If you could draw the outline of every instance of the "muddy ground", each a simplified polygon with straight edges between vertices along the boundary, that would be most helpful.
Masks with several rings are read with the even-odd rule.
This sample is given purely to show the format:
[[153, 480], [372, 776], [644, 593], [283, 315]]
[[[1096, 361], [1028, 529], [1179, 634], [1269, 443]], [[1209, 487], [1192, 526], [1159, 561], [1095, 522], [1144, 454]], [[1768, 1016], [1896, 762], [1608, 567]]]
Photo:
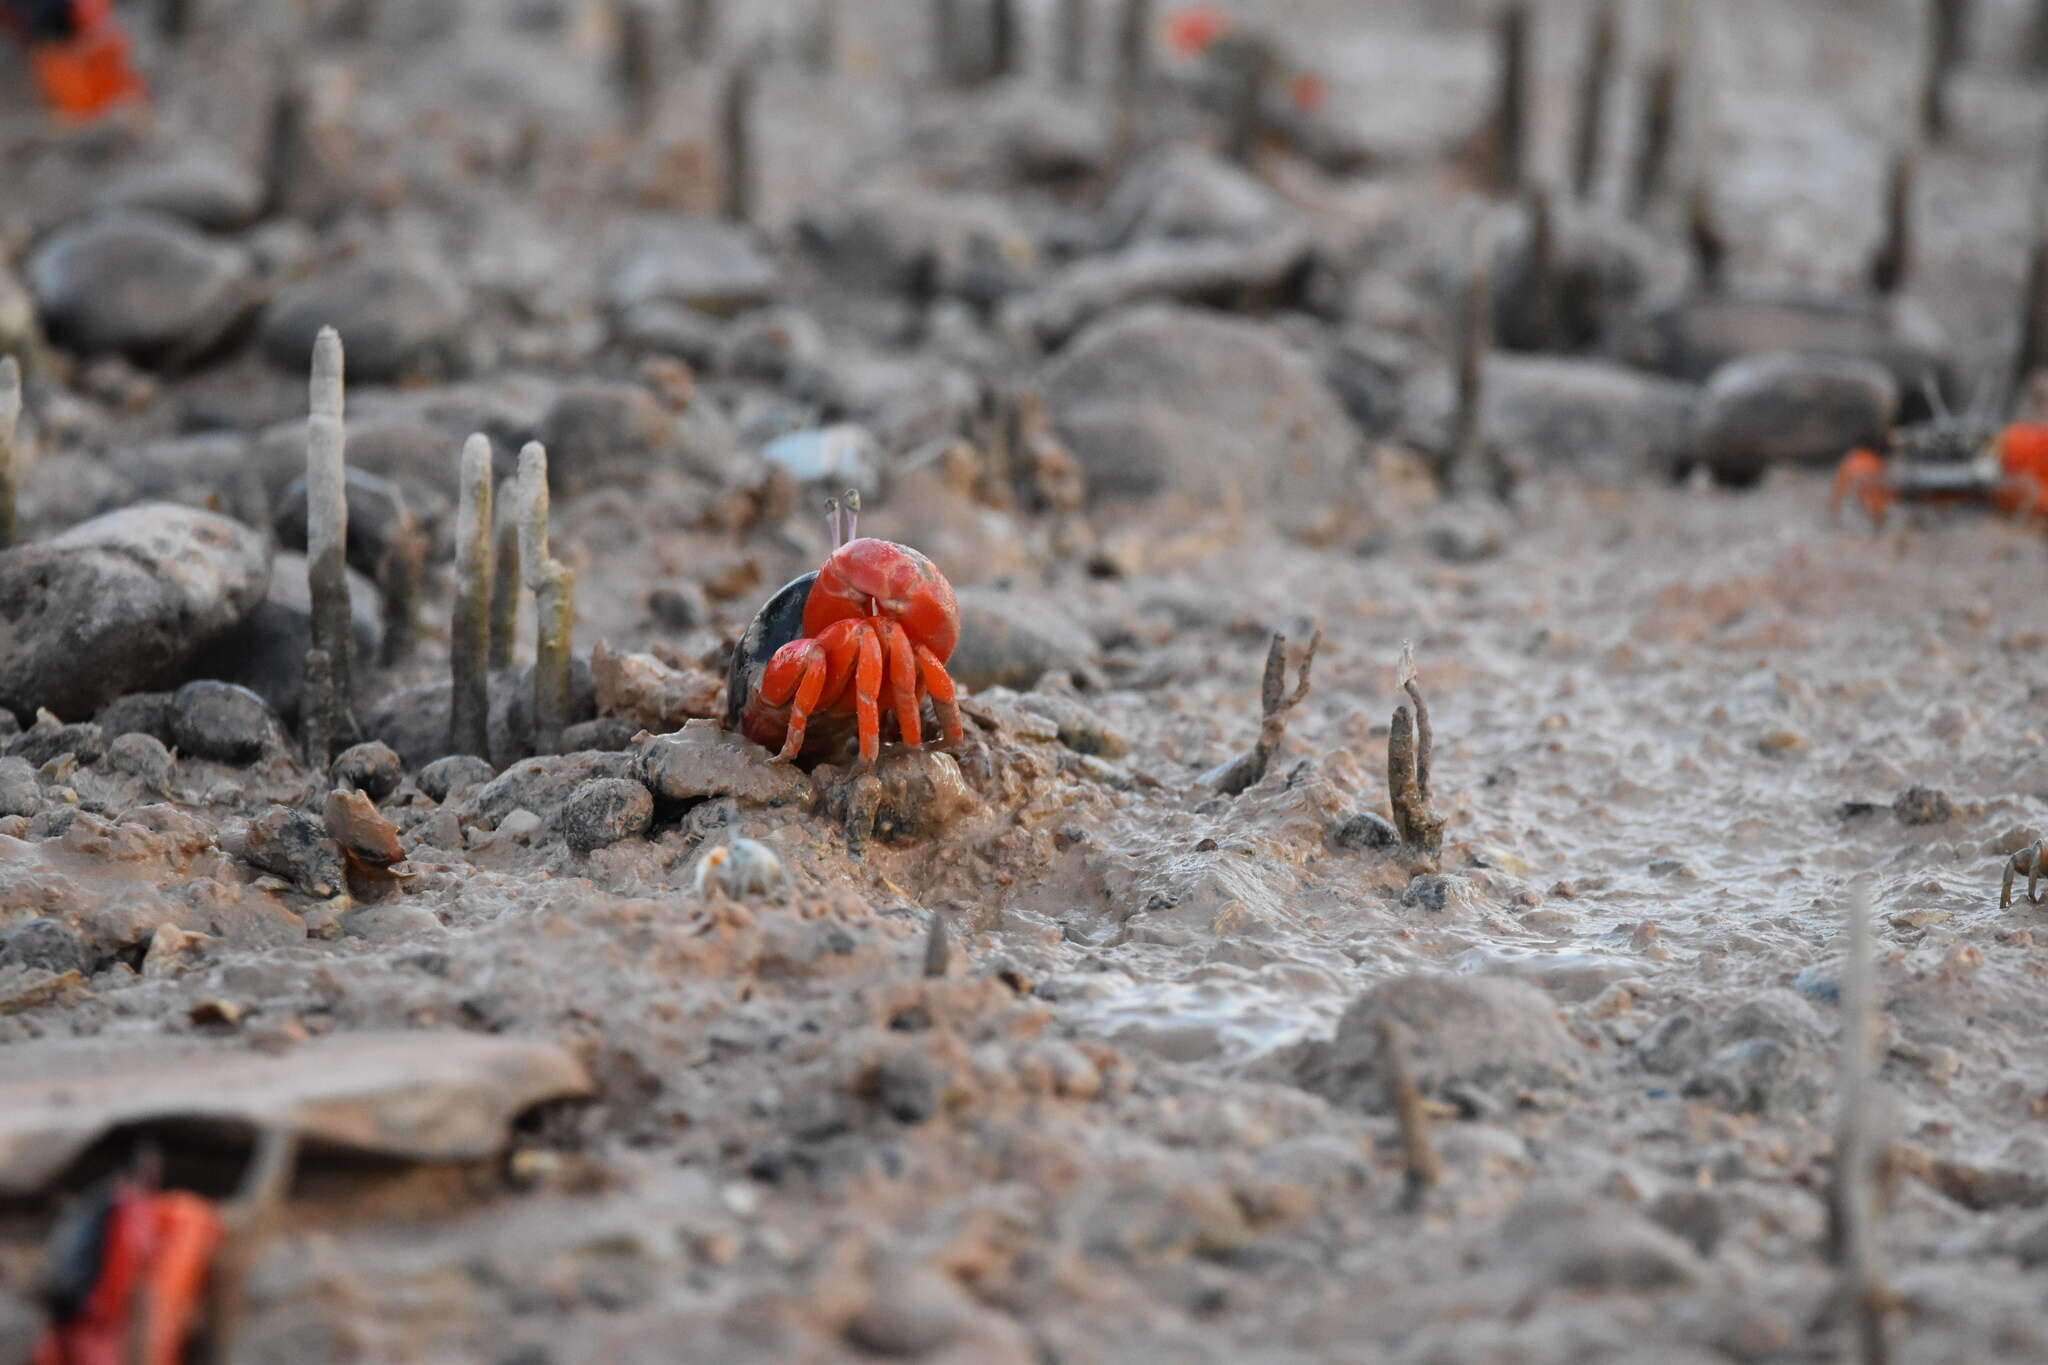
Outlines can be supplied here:
[[[807, 5], [732, 6], [708, 60], [654, 7], [658, 89], [637, 117], [614, 72], [617, 14], [595, 3], [241, 6], [221, 0], [174, 46], [133, 14], [155, 113], [62, 131], [0, 84], [0, 224], [33, 326], [0, 304], [0, 344], [29, 360], [18, 550], [4, 553], [18, 763], [0, 783], [0, 1091], [51, 1106], [128, 1049], [140, 1097], [27, 1182], [25, 1127], [0, 1118], [0, 1358], [27, 1358], [44, 1237], [63, 1195], [149, 1139], [177, 1178], [226, 1194], [252, 1126], [281, 1119], [313, 1134], [221, 1358], [254, 1361], [1791, 1361], [1847, 1358], [1827, 1247], [1846, 903], [1868, 891], [1879, 997], [1874, 1131], [1893, 1153], [1878, 1235], [1895, 1360], [2026, 1360], [2048, 1354], [2048, 1072], [2037, 908], [1998, 905], [2005, 861], [2047, 831], [2040, 529], [1973, 506], [1907, 509], [1880, 529], [1830, 521], [1826, 449], [1737, 490], [1671, 472], [1696, 456], [1706, 376], [1623, 365], [1635, 321], [1704, 297], [1683, 229], [1693, 186], [1707, 187], [1734, 295], [1843, 299], [1873, 316], [1850, 350], [1933, 358], [1954, 402], [2006, 403], [2045, 88], [2022, 61], [2027, 5], [1976, 5], [1943, 144], [1916, 154], [1913, 264], [1899, 300], [1867, 303], [1888, 158], [1914, 138], [1917, 7], [1693, 5], [1673, 160], [1638, 219], [1625, 215], [1644, 75], [1672, 16], [1627, 4], [1598, 177], [1565, 229], [1611, 242], [1626, 267], [1559, 371], [1489, 370], [1488, 432], [1519, 479], [1503, 507], [1468, 462], [1444, 494], [1430, 478], [1473, 223], [1518, 241], [1527, 206], [1487, 195], [1493, 23], [1488, 6], [1243, 6], [1329, 93], [1305, 129], [1288, 110], [1240, 178], [1185, 61], [1120, 99], [1103, 6], [1080, 87], [1056, 84], [1048, 7], [1026, 6], [1020, 75], [939, 83], [921, 3], [846, 4], [822, 68]], [[968, 732], [953, 755], [887, 753], [874, 832], [847, 820], [848, 761], [792, 773], [698, 721], [673, 742], [635, 732], [723, 714], [724, 657], [768, 593], [825, 556], [824, 497], [863, 483], [863, 531], [924, 548], [962, 591]], [[351, 461], [400, 487], [432, 540], [412, 653], [359, 669], [363, 721], [399, 758], [364, 778], [309, 769], [297, 748], [297, 685], [250, 662], [294, 655], [291, 598], [290, 478], [303, 471], [304, 353], [325, 313], [349, 314]], [[576, 571], [576, 635], [672, 686], [666, 703], [580, 703], [582, 753], [535, 759], [521, 678], [496, 682], [490, 769], [427, 768], [444, 749], [456, 450], [471, 429], [490, 434], [502, 474], [522, 440], [550, 442], [554, 553]], [[397, 1031], [525, 1039], [551, 1050], [468, 1094], [421, 1060], [346, 1098], [397, 1129], [441, 1101], [478, 1122], [433, 1152], [234, 1090], [245, 1123], [165, 1125], [226, 1083], [178, 1045], [288, 1059], [331, 1037]], [[137, 557], [204, 607], [136, 630], [219, 635], [104, 687], [34, 653], [93, 614], [18, 586], [72, 527], [136, 503], [152, 534], [185, 534], [170, 503], [209, 509], [222, 543]], [[340, 887], [338, 853], [278, 854], [279, 805], [319, 820], [328, 791], [361, 780], [399, 833], [409, 880]], [[1392, 842], [1386, 748], [1407, 646], [1432, 712], [1440, 856]], [[1526, 177], [1563, 182], [1588, 13], [1537, 10]], [[1254, 743], [1268, 639], [1322, 632], [1308, 687], [1265, 778], [1232, 797], [1207, 776]], [[49, 248], [112, 201], [166, 211], [183, 237], [65, 279]], [[724, 80], [757, 39], [752, 228], [721, 236]], [[1410, 1195], [1381, 1021], [1396, 1020], [1431, 1110], [1441, 1179]], [[785, 882], [732, 896], [699, 883], [700, 858], [740, 837], [766, 845]], [[219, 253], [220, 297], [164, 299], [155, 251]], [[774, 439], [841, 420], [864, 428], [858, 459], [819, 470]], [[1213, 277], [1129, 269], [1145, 241], [1214, 247]], [[1920, 391], [1886, 361], [1884, 417]], [[248, 683], [258, 700], [178, 690], [213, 677]], [[380, 297], [352, 269], [414, 271]], [[359, 631], [389, 633], [362, 582]]]

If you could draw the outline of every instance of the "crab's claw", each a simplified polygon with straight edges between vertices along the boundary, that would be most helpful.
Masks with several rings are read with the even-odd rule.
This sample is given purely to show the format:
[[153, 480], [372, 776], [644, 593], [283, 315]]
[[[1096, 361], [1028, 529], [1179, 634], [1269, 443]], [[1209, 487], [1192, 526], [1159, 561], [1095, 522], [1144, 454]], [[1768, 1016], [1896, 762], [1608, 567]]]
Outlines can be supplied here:
[[2048, 515], [2048, 425], [2032, 423], [2014, 423], [2003, 429], [1998, 440], [1999, 461], [2004, 480], [1994, 499], [2001, 510], [2017, 515]]
[[78, 1225], [62, 1229], [58, 1270], [63, 1299], [55, 1321], [36, 1349], [32, 1365], [179, 1365], [201, 1316], [208, 1274], [225, 1230], [220, 1214], [209, 1201], [186, 1192], [152, 1192], [127, 1186], [81, 1210]]
[[1857, 449], [1843, 460], [1837, 469], [1830, 500], [1831, 514], [1838, 519], [1844, 502], [1853, 497], [1874, 523], [1882, 525], [1893, 497], [1887, 479], [1886, 463], [1881, 456], [1867, 449]]
[[128, 37], [114, 18], [107, 0], [73, 0], [60, 32], [30, 33], [29, 60], [37, 84], [47, 102], [64, 117], [80, 120], [96, 119], [116, 106], [146, 97], [146, 85], [132, 64]]
[[1165, 29], [1168, 45], [1180, 58], [1189, 59], [1200, 57], [1220, 38], [1232, 28], [1230, 16], [1220, 6], [1204, 4], [1181, 9], [1168, 18]]

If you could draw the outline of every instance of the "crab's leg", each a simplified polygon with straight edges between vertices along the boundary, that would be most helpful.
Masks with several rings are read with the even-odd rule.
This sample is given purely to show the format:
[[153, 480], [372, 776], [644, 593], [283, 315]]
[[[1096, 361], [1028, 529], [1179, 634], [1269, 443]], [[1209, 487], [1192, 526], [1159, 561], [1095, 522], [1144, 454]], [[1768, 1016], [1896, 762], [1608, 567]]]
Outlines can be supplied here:
[[928, 646], [920, 644], [913, 647], [920, 677], [932, 700], [947, 746], [958, 746], [962, 740], [961, 718], [956, 703], [956, 688], [944, 665]]
[[2020, 855], [2014, 854], [2008, 861], [2004, 868], [2001, 886], [2000, 909], [2010, 908], [2016, 872], [2018, 871]]
[[[761, 693], [771, 704], [780, 705], [788, 701], [791, 707], [783, 746], [777, 757], [785, 761], [795, 759], [803, 745], [809, 716], [818, 709], [829, 672], [827, 653], [817, 640], [801, 640], [792, 642], [779, 651], [764, 674]], [[770, 680], [784, 656], [794, 650], [793, 666], [799, 670], [793, 687], [777, 677], [778, 687], [771, 691]]]
[[178, 1359], [201, 1303], [201, 1289], [224, 1232], [221, 1218], [211, 1205], [197, 1196], [179, 1191], [155, 1196], [151, 1211], [158, 1251], [149, 1273], [148, 1320], [143, 1332], [148, 1351], [142, 1358], [153, 1361]]
[[1830, 500], [1831, 513], [1838, 516], [1843, 502], [1853, 495], [1873, 521], [1881, 525], [1891, 500], [1890, 492], [1885, 483], [1886, 463], [1882, 457], [1867, 449], [1857, 449], [1845, 458], [1838, 467]]
[[885, 657], [885, 670], [902, 741], [913, 748], [922, 744], [921, 710], [917, 688], [917, 665], [909, 638], [901, 623], [883, 617], [876, 625]]
[[854, 681], [859, 749], [862, 759], [871, 765], [878, 758], [880, 737], [879, 695], [884, 673], [883, 654], [873, 626], [864, 621], [855, 623], [851, 632], [858, 645], [858, 659]]
[[2030, 903], [2040, 904], [2040, 897], [2037, 893], [2038, 883], [2044, 872], [2044, 862], [2048, 862], [2048, 842], [2039, 842], [2032, 851], [2028, 869], [2028, 895]]

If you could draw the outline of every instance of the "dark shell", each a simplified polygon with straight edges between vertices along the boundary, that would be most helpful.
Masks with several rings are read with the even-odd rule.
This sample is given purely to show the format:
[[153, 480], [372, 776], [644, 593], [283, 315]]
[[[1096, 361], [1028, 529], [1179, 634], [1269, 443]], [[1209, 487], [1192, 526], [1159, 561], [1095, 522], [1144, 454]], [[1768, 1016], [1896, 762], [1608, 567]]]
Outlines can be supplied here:
[[724, 726], [729, 730], [740, 732], [743, 708], [757, 691], [765, 668], [777, 649], [802, 635], [802, 617], [812, 586], [819, 575], [814, 571], [791, 581], [772, 595], [756, 614], [734, 648], [728, 667], [728, 703]]

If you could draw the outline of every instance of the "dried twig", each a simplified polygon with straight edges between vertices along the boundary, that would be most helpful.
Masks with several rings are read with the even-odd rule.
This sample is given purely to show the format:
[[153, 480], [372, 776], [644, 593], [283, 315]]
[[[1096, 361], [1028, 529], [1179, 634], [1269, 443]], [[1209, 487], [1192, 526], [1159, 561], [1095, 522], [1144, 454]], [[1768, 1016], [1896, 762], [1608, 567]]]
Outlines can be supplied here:
[[1431, 1137], [1428, 1112], [1414, 1078], [1405, 1028], [1392, 1017], [1382, 1017], [1378, 1024], [1382, 1054], [1395, 1113], [1402, 1150], [1404, 1177], [1403, 1208], [1410, 1213], [1419, 1209], [1427, 1193], [1441, 1182], [1442, 1168]]
[[1925, 30], [1925, 49], [1919, 96], [1920, 133], [1930, 142], [1941, 142], [1950, 132], [1949, 81], [1960, 56], [1968, 14], [1968, 0], [1929, 0]]
[[[308, 765], [323, 770], [336, 752], [357, 742], [361, 735], [353, 710], [353, 640], [346, 558], [348, 510], [346, 496], [343, 347], [334, 328], [322, 328], [315, 342], [311, 371], [307, 469], [308, 513], [308, 569], [311, 604], [311, 639], [301, 713], [306, 717], [305, 754]], [[325, 666], [316, 670], [311, 655], [321, 654]]]
[[1261, 701], [1262, 713], [1260, 732], [1252, 750], [1205, 776], [1205, 782], [1221, 793], [1235, 796], [1263, 780], [1284, 738], [1289, 715], [1308, 695], [1311, 666], [1322, 637], [1319, 627], [1313, 633], [1298, 663], [1296, 687], [1290, 695], [1285, 689], [1286, 637], [1277, 631], [1272, 637], [1263, 675]]
[[1880, 1154], [1870, 1138], [1870, 1116], [1867, 1097], [1874, 1000], [1869, 892], [1860, 885], [1850, 895], [1842, 980], [1843, 1031], [1839, 1061], [1839, 1098], [1830, 1207], [1832, 1241], [1840, 1269], [1840, 1310], [1855, 1332], [1859, 1365], [1883, 1365], [1888, 1356], [1883, 1320], [1887, 1303], [1874, 1233], [1878, 1202], [1875, 1189]]
[[287, 1123], [275, 1123], [260, 1131], [237, 1199], [223, 1211], [226, 1234], [215, 1257], [208, 1280], [207, 1329], [194, 1365], [224, 1365], [247, 1310], [247, 1284], [259, 1256], [283, 1227], [284, 1211], [297, 1161], [299, 1139], [297, 1131]]
[[425, 568], [430, 546], [419, 524], [400, 494], [392, 535], [379, 567], [379, 585], [383, 603], [385, 626], [380, 663], [387, 668], [409, 659], [417, 640], [417, 609], [423, 591]]
[[1056, 23], [1056, 48], [1058, 77], [1064, 83], [1077, 86], [1085, 83], [1087, 62], [1088, 0], [1058, 0]]
[[617, 42], [613, 62], [613, 76], [631, 128], [636, 132], [644, 131], [652, 121], [661, 87], [660, 50], [655, 38], [654, 11], [648, 0], [619, 0], [617, 7]]
[[22, 407], [22, 377], [18, 360], [12, 355], [0, 356], [0, 549], [12, 547], [17, 541], [16, 506], [17, 502], [16, 449], [18, 422]]
[[719, 98], [719, 130], [723, 179], [721, 208], [725, 218], [742, 223], [751, 222], [755, 209], [755, 177], [752, 117], [758, 58], [752, 49], [737, 58], [729, 70]]
[[1117, 37], [1118, 87], [1121, 96], [1127, 105], [1134, 104], [1141, 96], [1150, 78], [1152, 31], [1152, 0], [1123, 0]]
[[839, 55], [840, 9], [839, 0], [814, 0], [814, 10], [806, 35], [806, 59], [811, 70], [815, 75], [826, 76], [838, 70]]
[[174, 47], [181, 43], [189, 29], [191, 10], [191, 0], [158, 0], [156, 8], [156, 25], [158, 33], [167, 47]]
[[1615, 0], [1600, 0], [1590, 20], [1582, 81], [1579, 88], [1572, 168], [1573, 190], [1581, 200], [1590, 198], [1598, 170], [1598, 157], [1606, 116], [1607, 100], [1612, 79], [1616, 41]]
[[710, 58], [716, 48], [718, 25], [718, 0], [684, 0], [681, 34], [685, 54], [693, 61], [702, 62]]
[[1681, 60], [1676, 48], [1667, 48], [1655, 61], [1643, 79], [1643, 104], [1628, 201], [1632, 212], [1639, 216], [1648, 209], [1664, 183], [1676, 122]]
[[1492, 495], [1504, 503], [1512, 498], [1515, 478], [1502, 450], [1485, 436], [1483, 418], [1484, 357], [1493, 345], [1492, 243], [1483, 216], [1475, 223], [1470, 249], [1470, 267], [1461, 296], [1456, 329], [1456, 367], [1454, 373], [1454, 401], [1450, 429], [1443, 444], [1431, 454], [1431, 468], [1441, 491], [1451, 491], [1461, 469], [1469, 467], [1476, 456], [1486, 462]]
[[2048, 840], [2043, 840], [2016, 851], [2006, 862], [2003, 874], [1999, 908], [2009, 908], [2012, 902], [2016, 876], [2023, 874], [2027, 877], [2026, 895], [2029, 903], [2038, 905], [2042, 902], [2037, 890], [2042, 877], [2048, 874]]
[[2020, 297], [2021, 316], [2009, 392], [2014, 395], [2024, 394], [2029, 378], [2037, 371], [2048, 366], [2048, 204], [2044, 204], [2042, 195], [2037, 193], [2034, 206], [2035, 231], [2024, 285]]
[[1400, 664], [1400, 684], [1414, 706], [1399, 705], [1393, 714], [1388, 745], [1388, 787], [1394, 825], [1404, 847], [1431, 858], [1440, 855], [1446, 819], [1435, 811], [1431, 803], [1431, 769], [1433, 753], [1433, 731], [1428, 708], [1417, 679], [1412, 646], [1404, 643]]
[[521, 575], [536, 599], [536, 649], [533, 679], [534, 752], [548, 755], [559, 751], [562, 733], [569, 723], [571, 695], [571, 659], [575, 575], [571, 569], [550, 557], [548, 538], [549, 503], [546, 450], [537, 442], [529, 442], [520, 452], [517, 484]]
[[1881, 296], [1889, 297], [1897, 293], [1911, 268], [1913, 248], [1911, 211], [1915, 169], [1911, 154], [1902, 150], [1894, 154], [1888, 172], [1884, 208], [1884, 231], [1872, 260], [1869, 276], [1872, 287]]
[[1713, 216], [1711, 191], [1705, 183], [1696, 183], [1689, 195], [1687, 225], [1689, 241], [1694, 254], [1701, 292], [1710, 294], [1719, 292], [1725, 282], [1727, 244]]
[[1524, 0], [1509, 0], [1501, 9], [1496, 32], [1497, 64], [1496, 102], [1493, 119], [1493, 145], [1492, 186], [1496, 194], [1510, 194], [1520, 187], [1522, 181], [1528, 106], [1529, 11]]
[[[462, 452], [456, 535], [456, 584], [451, 634], [452, 693], [449, 744], [450, 751], [488, 757], [488, 679], [492, 639], [491, 614], [494, 586], [492, 452], [489, 438], [480, 433], [470, 436]], [[505, 577], [513, 578], [510, 563]]]
[[950, 953], [949, 932], [942, 914], [935, 910], [930, 913], [928, 935], [924, 958], [923, 973], [926, 978], [944, 978], [950, 969]]
[[988, 79], [999, 80], [1014, 73], [1017, 67], [1019, 26], [1015, 0], [988, 0], [988, 51], [986, 74]]

